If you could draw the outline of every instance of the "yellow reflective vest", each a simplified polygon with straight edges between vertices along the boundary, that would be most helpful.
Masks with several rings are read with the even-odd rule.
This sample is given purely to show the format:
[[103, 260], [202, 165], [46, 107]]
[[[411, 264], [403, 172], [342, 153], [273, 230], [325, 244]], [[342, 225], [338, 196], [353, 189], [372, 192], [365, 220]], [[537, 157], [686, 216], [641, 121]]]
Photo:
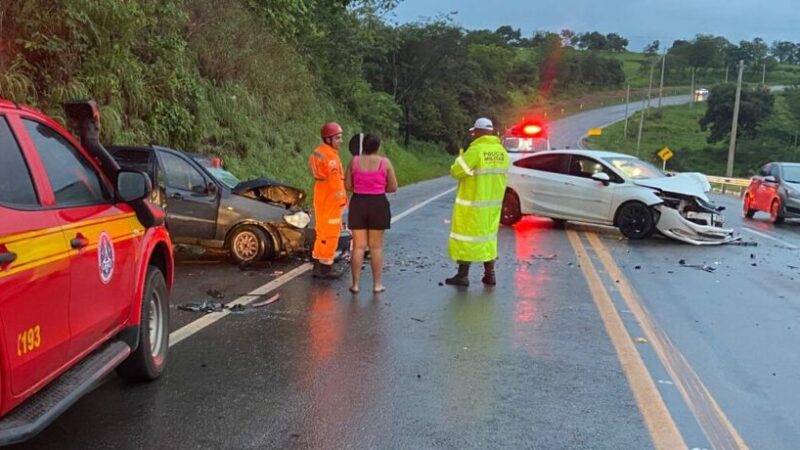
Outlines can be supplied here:
[[475, 139], [464, 153], [458, 157], [450, 169], [451, 175], [458, 180], [457, 196], [453, 210], [448, 250], [451, 259], [462, 262], [484, 262], [497, 259], [497, 235], [510, 160], [498, 137], [487, 135]]

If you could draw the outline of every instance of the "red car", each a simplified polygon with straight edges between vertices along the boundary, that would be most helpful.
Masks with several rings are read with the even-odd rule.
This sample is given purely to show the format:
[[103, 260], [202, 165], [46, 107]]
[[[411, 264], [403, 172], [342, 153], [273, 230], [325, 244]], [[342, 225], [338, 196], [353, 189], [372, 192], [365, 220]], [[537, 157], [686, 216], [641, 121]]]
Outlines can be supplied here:
[[773, 162], [765, 165], [760, 169], [758, 175], [751, 178], [750, 183], [743, 198], [743, 215], [747, 218], [752, 218], [756, 212], [761, 211], [769, 212], [771, 223], [780, 224], [786, 219], [795, 219], [800, 218], [800, 163], [780, 162]]
[[36, 434], [114, 369], [128, 380], [150, 380], [159, 377], [165, 366], [168, 347], [168, 298], [174, 274], [171, 241], [164, 225], [164, 213], [145, 200], [152, 188], [148, 177], [141, 172], [121, 170], [98, 142], [99, 118], [95, 102], [78, 102], [65, 105], [67, 115], [80, 131], [80, 143], [44, 113], [0, 99], [0, 445], [21, 441]]

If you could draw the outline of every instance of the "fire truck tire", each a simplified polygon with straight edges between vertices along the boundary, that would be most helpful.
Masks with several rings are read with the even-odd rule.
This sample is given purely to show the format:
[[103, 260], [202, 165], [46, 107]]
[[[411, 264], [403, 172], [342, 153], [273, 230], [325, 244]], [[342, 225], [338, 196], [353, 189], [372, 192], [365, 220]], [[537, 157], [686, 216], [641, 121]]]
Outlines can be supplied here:
[[142, 308], [139, 333], [139, 345], [117, 369], [118, 374], [125, 380], [134, 382], [154, 380], [160, 376], [166, 365], [169, 343], [169, 298], [166, 284], [163, 273], [155, 266], [149, 266], [146, 278], [145, 287], [141, 304]]

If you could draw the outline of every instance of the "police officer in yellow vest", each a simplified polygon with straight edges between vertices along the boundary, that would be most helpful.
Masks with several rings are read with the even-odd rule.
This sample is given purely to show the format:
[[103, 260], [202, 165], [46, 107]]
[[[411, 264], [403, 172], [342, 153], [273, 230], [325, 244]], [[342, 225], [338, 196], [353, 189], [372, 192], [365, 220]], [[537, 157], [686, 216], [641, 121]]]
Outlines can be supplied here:
[[470, 131], [471, 143], [465, 152], [459, 156], [451, 167], [450, 173], [458, 182], [458, 189], [452, 217], [449, 244], [449, 257], [458, 263], [458, 273], [445, 281], [448, 285], [469, 286], [468, 276], [470, 263], [477, 262], [484, 263], [483, 284], [496, 285], [494, 262], [497, 256], [497, 235], [510, 161], [508, 155], [499, 138], [493, 134], [493, 124], [489, 118], [478, 118]]

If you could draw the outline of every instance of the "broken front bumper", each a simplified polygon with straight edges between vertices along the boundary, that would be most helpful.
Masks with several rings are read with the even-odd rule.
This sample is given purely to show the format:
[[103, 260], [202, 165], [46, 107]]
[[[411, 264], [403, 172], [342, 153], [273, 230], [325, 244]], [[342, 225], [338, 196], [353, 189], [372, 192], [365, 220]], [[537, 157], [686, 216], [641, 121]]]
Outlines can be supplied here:
[[661, 233], [668, 237], [695, 245], [714, 245], [723, 244], [739, 240], [741, 236], [734, 236], [734, 230], [721, 227], [722, 216], [716, 213], [704, 212], [689, 212], [690, 218], [697, 221], [716, 225], [702, 225], [694, 222], [681, 215], [678, 210], [664, 205], [654, 207], [659, 210], [660, 214], [656, 227]]

